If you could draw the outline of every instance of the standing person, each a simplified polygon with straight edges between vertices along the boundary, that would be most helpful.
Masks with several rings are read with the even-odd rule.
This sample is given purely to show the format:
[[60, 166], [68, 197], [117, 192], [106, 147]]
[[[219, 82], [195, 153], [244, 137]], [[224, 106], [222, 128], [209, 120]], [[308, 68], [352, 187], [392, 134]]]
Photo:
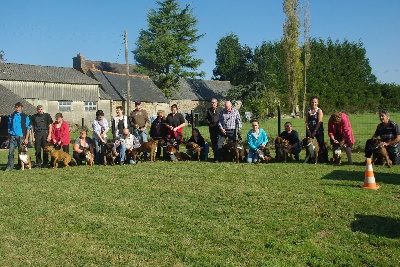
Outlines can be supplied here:
[[127, 116], [123, 115], [124, 108], [121, 106], [117, 106], [116, 109], [117, 116], [114, 117], [113, 128], [113, 137], [115, 138], [119, 137], [119, 136], [124, 128], [128, 128], [128, 121]]
[[211, 105], [212, 105], [207, 111], [206, 118], [205, 120], [209, 127], [209, 131], [212, 149], [215, 157], [217, 151], [217, 145], [219, 133], [218, 121], [219, 115], [222, 110], [222, 107], [218, 107], [218, 104], [217, 99], [213, 98], [211, 100]]
[[22, 112], [23, 108], [23, 104], [20, 102], [15, 103], [15, 110], [10, 116], [8, 120], [8, 133], [9, 149], [8, 162], [5, 171], [11, 171], [14, 167], [14, 155], [15, 149], [19, 149], [20, 145], [27, 145], [29, 141], [29, 135], [31, 126], [30, 125], [30, 121], [29, 116]]
[[[307, 112], [306, 121], [306, 137], [316, 138], [320, 149], [322, 153], [322, 162], [328, 163], [328, 155], [326, 147], [324, 141], [324, 131], [322, 119], [323, 119], [323, 110], [318, 107], [319, 101], [318, 97], [314, 96], [310, 99], [310, 108]], [[306, 151], [306, 152], [308, 156], [308, 151]]]
[[[168, 129], [165, 124], [166, 123], [165, 112], [161, 110], [160, 109], [157, 113], [157, 117], [152, 123], [150, 129], [150, 136], [153, 140], [157, 140], [161, 141], [162, 140], [166, 141], [168, 130]], [[160, 158], [161, 154], [161, 150], [162, 146], [161, 147], [160, 141], [157, 148], [156, 157]], [[164, 156], [165, 158], [165, 153]]]
[[217, 154], [216, 158], [213, 162], [217, 163], [221, 161], [222, 152], [222, 148], [227, 137], [232, 141], [236, 141], [236, 133], [240, 141], [241, 137], [241, 133], [242, 123], [240, 115], [237, 109], [232, 108], [232, 103], [229, 101], [225, 101], [225, 108], [220, 112], [218, 122], [219, 132], [217, 146]]
[[104, 116], [104, 112], [101, 110], [97, 110], [96, 113], [96, 118], [93, 122], [92, 125], [93, 133], [92, 137], [94, 142], [95, 148], [95, 163], [98, 164], [102, 164], [103, 162], [102, 152], [104, 152], [106, 141], [107, 143], [107, 132], [109, 131], [109, 127], [107, 119]]
[[44, 112], [44, 109], [42, 105], [37, 105], [37, 113], [31, 117], [31, 123], [33, 135], [32, 141], [34, 142], [35, 146], [35, 150], [36, 164], [32, 167], [41, 168], [43, 163], [43, 167], [46, 167], [48, 164], [48, 159], [49, 157], [47, 152], [43, 152], [43, 162], [41, 158], [41, 151], [51, 140], [51, 136], [53, 120], [49, 114]]
[[169, 131], [168, 132], [168, 136], [166, 136], [170, 139], [175, 139], [177, 143], [175, 147], [178, 151], [179, 150], [179, 146], [182, 140], [182, 129], [185, 125], [185, 120], [182, 114], [178, 112], [178, 108], [176, 104], [171, 105], [171, 113], [167, 116], [166, 120], [166, 124], [165, 124]]
[[268, 142], [268, 138], [264, 129], [259, 128], [259, 123], [257, 119], [253, 119], [251, 120], [252, 126], [252, 130], [248, 131], [247, 137], [249, 148], [249, 152], [247, 158], [247, 162], [250, 163], [257, 163], [259, 158], [259, 154], [261, 146], [266, 146]]
[[292, 155], [293, 154], [296, 161], [299, 161], [299, 154], [301, 150], [301, 144], [298, 133], [297, 131], [293, 130], [291, 122], [287, 122], [284, 124], [285, 130], [279, 136], [284, 139], [288, 141], [289, 143], [288, 149], [292, 151]]
[[52, 144], [54, 145], [56, 150], [60, 150], [62, 148], [64, 152], [69, 153], [70, 136], [70, 132], [68, 123], [67, 122], [63, 120], [63, 116], [62, 113], [57, 113], [55, 116], [55, 120], [53, 124], [52, 123], [51, 138]]
[[352, 129], [349, 118], [346, 114], [342, 112], [333, 113], [330, 118], [328, 122], [328, 135], [330, 138], [331, 144], [338, 143], [343, 140], [345, 143], [345, 149], [348, 160], [348, 164], [353, 164], [352, 157], [352, 148], [354, 144], [354, 137]]
[[148, 113], [141, 107], [141, 101], [136, 99], [135, 104], [135, 110], [132, 111], [130, 115], [129, 120], [130, 126], [134, 129], [132, 133], [137, 133], [138, 136], [137, 136], [141, 143], [146, 142], [148, 142], [148, 135], [147, 128], [150, 124]]
[[399, 146], [400, 140], [400, 129], [399, 125], [390, 119], [390, 115], [388, 111], [382, 110], [379, 113], [379, 118], [381, 122], [377, 127], [373, 136], [372, 139], [367, 140], [365, 151], [365, 157], [369, 158], [372, 156], [373, 150], [370, 145], [374, 138], [380, 137], [388, 153], [390, 159], [393, 165], [400, 164], [400, 150]]
[[81, 129], [83, 130], [80, 131], [80, 136], [75, 140], [73, 150], [73, 157], [79, 165], [80, 164], [86, 160], [86, 155], [83, 153], [85, 149], [89, 150], [92, 155], [94, 155], [94, 153], [93, 142], [91, 138], [87, 136], [86, 130]]

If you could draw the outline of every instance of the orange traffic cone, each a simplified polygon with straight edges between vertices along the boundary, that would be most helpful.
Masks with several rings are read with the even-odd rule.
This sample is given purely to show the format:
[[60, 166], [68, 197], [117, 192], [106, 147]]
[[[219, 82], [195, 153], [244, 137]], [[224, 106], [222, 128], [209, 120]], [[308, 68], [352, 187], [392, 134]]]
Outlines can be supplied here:
[[366, 166], [364, 183], [363, 188], [365, 189], [369, 189], [376, 190], [380, 188], [380, 186], [378, 185], [376, 185], [371, 160], [371, 158], [367, 158], [366, 161]]

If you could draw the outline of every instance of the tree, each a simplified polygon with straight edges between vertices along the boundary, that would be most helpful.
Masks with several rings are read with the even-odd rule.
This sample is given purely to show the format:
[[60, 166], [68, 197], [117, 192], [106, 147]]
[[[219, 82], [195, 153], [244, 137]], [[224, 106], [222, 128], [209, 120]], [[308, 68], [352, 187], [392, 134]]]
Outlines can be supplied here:
[[310, 30], [310, 5], [309, 0], [306, 0], [305, 6], [304, 9], [304, 55], [304, 61], [303, 59], [304, 64], [303, 69], [304, 67], [304, 92], [303, 96], [302, 113], [302, 114], [303, 119], [305, 115], [305, 111], [307, 100], [307, 70], [309, 67], [311, 53], [310, 52], [310, 38], [309, 34]]
[[302, 66], [300, 61], [301, 51], [299, 47], [299, 29], [300, 25], [299, 12], [299, 0], [284, 0], [283, 8], [286, 18], [283, 28], [284, 36], [282, 42], [283, 42], [284, 56], [286, 76], [286, 82], [288, 89], [288, 101], [289, 107], [291, 112], [294, 113], [296, 108], [298, 104], [298, 99], [299, 89], [301, 84]]
[[179, 88], [179, 78], [188, 78], [205, 77], [204, 72], [197, 72], [196, 69], [204, 62], [200, 59], [196, 59], [193, 55], [198, 49], [193, 45], [205, 34], [197, 35], [197, 20], [193, 15], [190, 5], [186, 5], [185, 9], [180, 8], [178, 2], [174, 0], [165, 0], [162, 2], [157, 0], [157, 3], [160, 7], [156, 10], [151, 8], [147, 16], [149, 28], [146, 30], [141, 30], [136, 44], [136, 48], [132, 51], [137, 64], [136, 71], [144, 72], [150, 75], [157, 86], [164, 91], [167, 96], [171, 94], [171, 89], [175, 89]]
[[0, 52], [0, 62], [5, 62], [6, 60], [4, 58], [4, 52], [2, 49]]

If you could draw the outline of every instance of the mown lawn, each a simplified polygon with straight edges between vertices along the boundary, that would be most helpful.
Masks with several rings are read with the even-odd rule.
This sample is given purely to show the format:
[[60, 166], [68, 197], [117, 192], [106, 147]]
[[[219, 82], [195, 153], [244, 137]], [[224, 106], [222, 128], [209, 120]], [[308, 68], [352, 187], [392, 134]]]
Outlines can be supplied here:
[[[354, 157], [355, 165], [305, 164], [296, 163], [246, 164], [200, 162], [149, 162], [126, 166], [103, 166], [50, 169], [38, 169], [0, 173], [0, 266], [400, 266], [400, 170], [398, 165], [392, 168], [374, 166], [375, 181], [382, 187], [376, 191], [362, 189], [365, 168], [363, 153], [355, 152]], [[4, 169], [7, 158], [7, 150], [0, 152], [0, 168]]]

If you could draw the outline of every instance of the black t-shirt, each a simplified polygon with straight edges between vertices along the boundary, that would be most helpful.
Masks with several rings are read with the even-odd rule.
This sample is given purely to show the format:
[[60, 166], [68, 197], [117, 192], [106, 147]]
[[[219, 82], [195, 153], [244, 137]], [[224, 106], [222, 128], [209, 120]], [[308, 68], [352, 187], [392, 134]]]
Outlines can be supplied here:
[[175, 128], [184, 123], [185, 123], [185, 120], [182, 114], [180, 113], [176, 113], [174, 116], [171, 112], [167, 117], [166, 119], [166, 123], [171, 126]]
[[53, 121], [51, 117], [48, 113], [45, 113], [41, 114], [37, 113], [31, 116], [31, 125], [33, 126], [34, 132], [43, 131], [48, 131], [49, 127], [49, 125], [53, 123]]
[[298, 132], [294, 130], [293, 129], [291, 133], [284, 131], [280, 134], [280, 137], [289, 141], [289, 144], [293, 145], [293, 144], [297, 143], [297, 147], [299, 147], [301, 146], [299, 138]]

